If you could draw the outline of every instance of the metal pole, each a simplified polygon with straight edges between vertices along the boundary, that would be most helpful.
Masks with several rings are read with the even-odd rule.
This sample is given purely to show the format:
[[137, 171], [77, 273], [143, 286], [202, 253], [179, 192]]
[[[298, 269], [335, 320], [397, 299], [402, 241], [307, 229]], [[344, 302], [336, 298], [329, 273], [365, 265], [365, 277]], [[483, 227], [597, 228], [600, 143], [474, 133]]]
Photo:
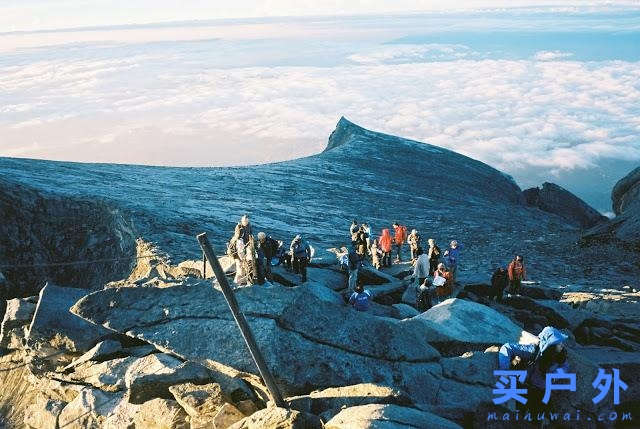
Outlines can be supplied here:
[[201, 233], [197, 237], [199, 243], [211, 265], [215, 276], [237, 324], [240, 330], [252, 357], [269, 391], [276, 406], [283, 408], [287, 408], [273, 377], [267, 366], [255, 340], [250, 327], [239, 307], [234, 293], [230, 286], [208, 239], [206, 233]]
[[207, 260], [205, 252], [203, 250], [202, 258], [203, 256], [203, 279], [206, 279], [206, 266]]

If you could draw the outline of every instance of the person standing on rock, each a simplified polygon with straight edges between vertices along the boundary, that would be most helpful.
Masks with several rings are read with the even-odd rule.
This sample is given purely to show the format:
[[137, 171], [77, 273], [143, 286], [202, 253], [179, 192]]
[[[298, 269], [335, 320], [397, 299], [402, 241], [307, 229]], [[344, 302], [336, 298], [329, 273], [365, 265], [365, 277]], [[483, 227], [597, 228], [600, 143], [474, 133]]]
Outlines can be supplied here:
[[372, 264], [377, 270], [381, 270], [380, 255], [378, 246], [375, 239], [371, 244], [370, 250], [372, 259]]
[[460, 248], [456, 240], [452, 240], [448, 249], [444, 253], [445, 258], [447, 267], [451, 273], [452, 278], [452, 282], [456, 282], [457, 280], [458, 266], [461, 254], [460, 253]]
[[357, 231], [355, 235], [356, 236], [355, 243], [357, 253], [363, 258], [367, 255], [367, 244], [366, 235], [363, 228], [361, 226]]
[[417, 250], [420, 246], [421, 239], [416, 229], [413, 229], [407, 238], [407, 243], [409, 244], [411, 256], [411, 262], [415, 264], [417, 257]]
[[349, 277], [348, 278], [348, 290], [354, 291], [358, 283], [359, 270], [362, 266], [362, 259], [360, 255], [356, 251], [355, 246], [352, 246], [348, 254]]
[[349, 299], [349, 305], [353, 306], [356, 310], [361, 311], [368, 311], [371, 297], [371, 293], [369, 290], [365, 290], [363, 285], [355, 285], [355, 289]]
[[504, 267], [500, 266], [494, 272], [491, 279], [491, 288], [489, 298], [494, 299], [498, 302], [502, 301], [504, 291], [508, 285], [508, 274]]
[[414, 268], [413, 277], [415, 279], [417, 279], [417, 285], [419, 286], [423, 284], [429, 275], [429, 264], [428, 255], [424, 254], [422, 248], [418, 247], [416, 251], [416, 263]]
[[362, 230], [364, 233], [366, 244], [366, 250], [372, 254], [372, 252], [370, 252], [371, 244], [371, 229], [368, 224], [369, 223], [363, 223], [362, 226]]
[[359, 226], [356, 220], [354, 219], [350, 227], [350, 235], [352, 243], [352, 245], [355, 241], [356, 237], [356, 233], [358, 232], [359, 228]]
[[234, 235], [243, 240], [245, 245], [249, 243], [250, 238], [252, 235], [252, 230], [248, 215], [246, 214], [241, 217], [241, 218], [237, 225], [236, 224]]
[[268, 236], [263, 232], [259, 232], [257, 236], [258, 238], [257, 250], [258, 280], [259, 284], [264, 284], [265, 278], [271, 281], [271, 262], [274, 257], [275, 259], [279, 245], [277, 241], [270, 236]]
[[388, 228], [382, 229], [382, 234], [378, 241], [379, 241], [379, 246], [382, 252], [382, 267], [391, 267], [392, 238]]
[[397, 222], [393, 222], [394, 234], [394, 245], [396, 249], [397, 253], [397, 257], [396, 261], [401, 263], [402, 259], [402, 247], [406, 240], [407, 239], [406, 226], [401, 225]]
[[299, 233], [293, 240], [290, 247], [291, 254], [293, 261], [293, 267], [294, 273], [301, 275], [301, 280], [303, 283], [307, 281], [307, 265], [311, 260], [311, 250], [309, 245], [303, 240], [301, 235]]
[[436, 244], [434, 238], [428, 239], [429, 249], [427, 254], [428, 256], [430, 268], [429, 266], [429, 274], [431, 277], [437, 269], [440, 259], [441, 253], [440, 249]]
[[511, 262], [508, 267], [508, 274], [510, 286], [510, 294], [519, 294], [521, 289], [521, 284], [524, 279], [525, 281], [526, 271], [524, 264], [522, 255], [517, 255]]

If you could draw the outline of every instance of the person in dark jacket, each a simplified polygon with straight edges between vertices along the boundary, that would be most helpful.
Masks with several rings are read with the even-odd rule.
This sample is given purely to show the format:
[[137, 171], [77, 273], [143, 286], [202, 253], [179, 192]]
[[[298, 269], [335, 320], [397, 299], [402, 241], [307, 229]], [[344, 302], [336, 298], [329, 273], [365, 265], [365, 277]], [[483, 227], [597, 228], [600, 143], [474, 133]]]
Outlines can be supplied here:
[[362, 266], [362, 259], [360, 255], [356, 251], [355, 246], [352, 246], [349, 251], [348, 256], [349, 277], [348, 278], [348, 291], [354, 291], [358, 283], [358, 278], [359, 270]]
[[416, 307], [418, 311], [422, 312], [426, 311], [432, 307], [431, 288], [430, 289], [431, 283], [427, 277], [423, 283], [419, 285], [416, 297]]
[[354, 243], [356, 247], [356, 252], [364, 258], [367, 253], [367, 241], [366, 234], [363, 228], [361, 226], [355, 234], [355, 238], [356, 238]]
[[429, 248], [427, 252], [428, 257], [429, 261], [429, 274], [431, 277], [437, 269], [440, 259], [441, 253], [440, 249], [433, 238], [428, 239]]
[[[528, 389], [526, 407], [533, 414], [544, 410], [543, 399], [546, 385], [546, 375], [558, 372], [569, 373], [566, 344], [568, 337], [556, 328], [547, 326], [538, 335], [538, 344], [530, 344], [506, 343], [499, 349], [498, 358], [498, 365], [500, 370], [527, 370], [525, 381]], [[516, 406], [522, 406], [517, 401]]]
[[507, 271], [504, 267], [500, 266], [494, 272], [491, 279], [491, 288], [489, 298], [494, 299], [498, 302], [502, 301], [504, 291], [508, 285], [508, 276]]
[[258, 243], [256, 247], [257, 254], [258, 276], [259, 284], [264, 284], [265, 278], [271, 281], [271, 260], [276, 257], [279, 246], [278, 241], [267, 235], [263, 232], [259, 232], [257, 236], [258, 238]]
[[526, 270], [524, 264], [522, 255], [516, 255], [509, 265], [507, 270], [509, 279], [510, 287], [510, 293], [515, 294], [519, 294], [520, 292], [522, 282], [526, 277]]
[[307, 281], [307, 265], [311, 260], [311, 250], [309, 245], [303, 240], [301, 235], [299, 233], [293, 240], [290, 247], [291, 257], [292, 255], [294, 273], [300, 274], [303, 283]]
[[248, 244], [252, 235], [252, 230], [248, 215], [246, 214], [241, 217], [241, 218], [237, 225], [236, 225], [234, 233], [240, 239], [242, 239], [245, 244]]

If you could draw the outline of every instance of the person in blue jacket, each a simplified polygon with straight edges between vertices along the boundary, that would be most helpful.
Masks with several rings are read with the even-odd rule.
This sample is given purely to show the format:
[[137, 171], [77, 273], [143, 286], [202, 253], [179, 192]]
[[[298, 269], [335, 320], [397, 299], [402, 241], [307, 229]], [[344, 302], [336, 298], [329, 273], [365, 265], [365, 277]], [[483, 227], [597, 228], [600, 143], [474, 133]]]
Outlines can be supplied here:
[[452, 281], [455, 283], [457, 280], [458, 266], [461, 254], [461, 247], [456, 240], [452, 240], [448, 249], [444, 253], [445, 260], [447, 268], [451, 272], [452, 276]]
[[369, 303], [371, 298], [371, 293], [369, 290], [365, 290], [361, 283], [355, 286], [355, 290], [349, 299], [349, 304], [353, 306], [356, 310], [361, 311], [367, 311], [369, 307]]
[[546, 373], [569, 372], [567, 357], [566, 341], [568, 337], [556, 328], [547, 326], [538, 334], [539, 344], [528, 344], [506, 343], [500, 348], [498, 356], [499, 369], [505, 370], [514, 369], [527, 371], [526, 384], [528, 388], [526, 407], [531, 410], [542, 409], [544, 404], [542, 402], [546, 385]]

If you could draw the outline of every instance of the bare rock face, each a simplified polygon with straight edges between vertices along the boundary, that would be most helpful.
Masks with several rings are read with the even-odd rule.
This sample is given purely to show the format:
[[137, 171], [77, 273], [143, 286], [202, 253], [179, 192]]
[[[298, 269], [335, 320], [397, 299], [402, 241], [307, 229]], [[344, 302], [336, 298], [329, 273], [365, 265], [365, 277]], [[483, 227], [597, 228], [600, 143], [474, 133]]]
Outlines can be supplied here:
[[294, 429], [323, 429], [322, 423], [318, 417], [313, 415], [293, 410], [289, 410], [282, 408], [274, 407], [270, 407], [259, 411], [245, 418], [230, 426], [229, 429], [277, 429], [281, 428]]
[[369, 404], [344, 409], [324, 425], [326, 429], [364, 429], [381, 427], [386, 429], [425, 428], [461, 429], [461, 427], [455, 423], [431, 413], [414, 409], [391, 404]]
[[189, 429], [190, 425], [186, 422], [187, 417], [186, 413], [176, 401], [156, 398], [142, 404], [138, 409], [134, 419], [135, 428], [156, 429]]
[[98, 429], [102, 427], [104, 421], [113, 411], [123, 399], [124, 393], [108, 393], [97, 389], [89, 388], [85, 388], [80, 393], [73, 401], [66, 405], [60, 414], [59, 419], [59, 426], [72, 429]]
[[49, 399], [42, 396], [27, 409], [24, 420], [24, 425], [29, 428], [36, 429], [46, 429], [58, 427], [58, 419], [60, 414], [67, 403], [62, 401]]
[[31, 297], [29, 298], [8, 300], [4, 316], [0, 330], [0, 349], [4, 348], [11, 349], [19, 349], [23, 347], [23, 341], [26, 337], [28, 333], [28, 328], [36, 309], [35, 299]]
[[4, 269], [4, 274], [13, 286], [11, 294], [4, 299], [23, 297], [36, 294], [46, 281], [86, 288], [97, 287], [108, 281], [125, 277], [131, 269], [135, 252], [135, 233], [130, 218], [119, 209], [102, 201], [76, 198], [39, 191], [28, 186], [0, 180], [0, 211], [2, 218], [0, 225], [0, 259], [3, 263], [16, 265], [58, 263], [87, 260], [122, 258], [126, 260], [104, 262], [92, 265], [37, 266], [26, 269], [18, 267]]
[[606, 222], [608, 219], [590, 206], [584, 201], [560, 186], [552, 183], [544, 182], [541, 188], [532, 188], [524, 190], [523, 194], [526, 201], [527, 205], [538, 208], [544, 211], [558, 215], [570, 222], [582, 228], [589, 228], [600, 223]]
[[176, 400], [189, 415], [193, 417], [204, 416], [209, 416], [213, 418], [224, 404], [231, 402], [230, 398], [222, 391], [219, 384], [215, 383], [211, 383], [204, 385], [196, 385], [192, 383], [186, 383], [172, 386], [169, 389]]

